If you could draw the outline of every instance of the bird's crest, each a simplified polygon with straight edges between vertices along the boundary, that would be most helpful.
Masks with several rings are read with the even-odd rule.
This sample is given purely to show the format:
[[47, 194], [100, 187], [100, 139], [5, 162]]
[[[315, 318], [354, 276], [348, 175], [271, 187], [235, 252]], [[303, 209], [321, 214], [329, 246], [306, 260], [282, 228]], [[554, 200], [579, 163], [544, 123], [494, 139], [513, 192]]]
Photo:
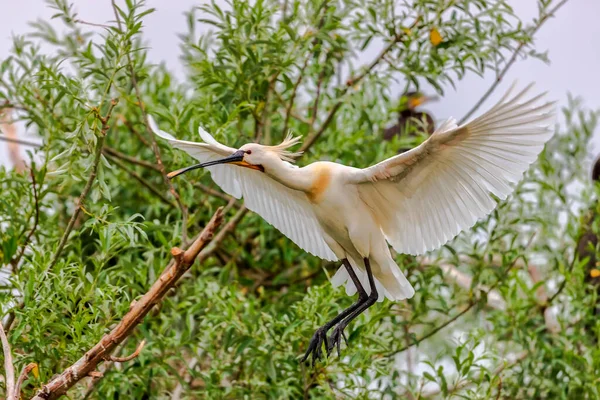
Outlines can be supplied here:
[[303, 152], [297, 152], [289, 151], [288, 149], [293, 146], [299, 143], [302, 137], [300, 136], [293, 137], [291, 133], [288, 133], [285, 138], [280, 144], [273, 146], [266, 146], [269, 150], [274, 152], [284, 161], [290, 162], [294, 162], [295, 158], [299, 157]]

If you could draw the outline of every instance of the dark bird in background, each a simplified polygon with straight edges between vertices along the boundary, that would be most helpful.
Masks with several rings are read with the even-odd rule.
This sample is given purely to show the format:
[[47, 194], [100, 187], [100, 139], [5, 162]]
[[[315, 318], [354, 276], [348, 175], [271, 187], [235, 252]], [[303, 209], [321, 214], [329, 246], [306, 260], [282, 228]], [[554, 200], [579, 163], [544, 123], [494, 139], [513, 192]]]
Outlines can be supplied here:
[[[577, 247], [577, 254], [580, 261], [586, 260], [584, 280], [587, 290], [591, 293], [595, 290], [597, 293], [598, 299], [600, 299], [600, 267], [597, 258], [597, 250], [599, 239], [597, 233], [599, 229], [594, 229], [594, 222], [599, 218], [600, 206], [597, 200], [594, 205], [590, 207], [583, 216], [581, 235]], [[600, 182], [600, 158], [598, 158], [593, 166], [592, 175], [593, 182]], [[592, 314], [597, 317], [600, 313], [600, 302], [592, 309]], [[595, 323], [588, 323], [585, 330], [590, 333], [594, 333]]]
[[[435, 123], [431, 115], [426, 112], [417, 110], [417, 108], [427, 102], [438, 99], [435, 97], [429, 97], [420, 92], [411, 91], [402, 95], [397, 108], [398, 114], [398, 122], [394, 125], [384, 130], [384, 140], [391, 141], [395, 135], [401, 138], [405, 138], [423, 133], [430, 135], [435, 131]], [[403, 152], [409, 150], [409, 148], [399, 150], [399, 152]]]

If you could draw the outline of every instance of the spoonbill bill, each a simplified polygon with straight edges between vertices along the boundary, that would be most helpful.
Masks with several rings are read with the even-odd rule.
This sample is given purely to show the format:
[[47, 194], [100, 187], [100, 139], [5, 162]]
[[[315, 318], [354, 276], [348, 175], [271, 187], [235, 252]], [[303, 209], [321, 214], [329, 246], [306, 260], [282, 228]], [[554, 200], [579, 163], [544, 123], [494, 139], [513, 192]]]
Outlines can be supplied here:
[[325, 260], [341, 260], [342, 265], [331, 279], [334, 286], [344, 285], [348, 295], [359, 294], [355, 303], [315, 331], [302, 361], [312, 358], [313, 363], [323, 355], [323, 347], [328, 354], [336, 347], [339, 352], [344, 330], [349, 323], [379, 300], [400, 301], [414, 296], [414, 289], [394, 260], [388, 247], [388, 243], [399, 253], [418, 255], [438, 248], [491, 212], [497, 205], [495, 198], [505, 199], [552, 135], [551, 126], [554, 116], [553, 103], [544, 101], [545, 93], [530, 95], [532, 84], [513, 95], [514, 86], [488, 112], [459, 127], [453, 118], [442, 123], [428, 139], [413, 149], [363, 169], [330, 162], [317, 162], [301, 167], [294, 166], [293, 161], [300, 154], [290, 150], [300, 139], [288, 135], [282, 143], [272, 146], [251, 143], [245, 144], [238, 149], [221, 144], [200, 127], [198, 131], [203, 142], [182, 141], [163, 131], [149, 118], [150, 126], [154, 133], [197, 159], [201, 163], [169, 173], [170, 178], [198, 168], [207, 168], [218, 186], [233, 197], [244, 198], [246, 207], [257, 213], [305, 251]]

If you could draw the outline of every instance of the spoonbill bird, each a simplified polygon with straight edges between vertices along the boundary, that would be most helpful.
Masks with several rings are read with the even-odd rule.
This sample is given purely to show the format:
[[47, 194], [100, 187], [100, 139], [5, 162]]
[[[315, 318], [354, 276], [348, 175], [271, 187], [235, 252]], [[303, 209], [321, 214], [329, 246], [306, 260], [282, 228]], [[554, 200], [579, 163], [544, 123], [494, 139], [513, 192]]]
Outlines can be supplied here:
[[[419, 255], [439, 247], [492, 211], [497, 204], [493, 196], [505, 200], [531, 163], [535, 160], [552, 134], [550, 127], [553, 116], [553, 103], [543, 101], [545, 93], [533, 96], [528, 95], [533, 84], [511, 97], [512, 88], [485, 114], [461, 126], [450, 117], [420, 146], [367, 168], [362, 169], [331, 162], [316, 162], [299, 168], [291, 163], [299, 154], [289, 149], [300, 141], [288, 135], [280, 145], [271, 146], [249, 143], [237, 149], [221, 144], [200, 127], [199, 133], [203, 143], [178, 140], [160, 129], [150, 117], [150, 128], [174, 147], [184, 150], [201, 163], [169, 173], [170, 178], [197, 168], [208, 168], [215, 183], [234, 198], [244, 198], [247, 207], [258, 214], [307, 252], [326, 260], [341, 260], [342, 265], [332, 278], [333, 286], [345, 285], [347, 295], [358, 293], [358, 301], [315, 331], [302, 361], [306, 361], [311, 355], [313, 363], [320, 358], [324, 347], [328, 354], [336, 347], [340, 350], [341, 339], [348, 324], [377, 301], [386, 297], [394, 302], [414, 296], [414, 289], [394, 260], [388, 247], [387, 242], [398, 252]], [[326, 333], [332, 328], [331, 337]]]

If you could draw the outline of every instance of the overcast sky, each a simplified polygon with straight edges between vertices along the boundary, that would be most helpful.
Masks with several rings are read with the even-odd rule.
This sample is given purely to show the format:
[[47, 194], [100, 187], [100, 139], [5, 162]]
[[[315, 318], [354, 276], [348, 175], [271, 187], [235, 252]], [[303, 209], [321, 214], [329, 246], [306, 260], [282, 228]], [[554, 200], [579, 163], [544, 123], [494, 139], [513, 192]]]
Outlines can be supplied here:
[[[547, 22], [536, 35], [536, 47], [538, 51], [549, 51], [551, 66], [536, 60], [520, 61], [512, 67], [506, 79], [484, 107], [498, 98], [511, 82], [518, 78], [522, 85], [535, 80], [539, 88], [550, 92], [550, 96], [565, 105], [568, 93], [581, 97], [586, 105], [600, 110], [600, 25], [597, 20], [600, 15], [600, 0], [569, 0], [555, 18]], [[180, 79], [185, 75], [179, 59], [179, 42], [177, 35], [187, 24], [182, 14], [200, 1], [175, 0], [166, 1], [148, 0], [147, 4], [157, 11], [145, 18], [144, 35], [150, 46], [149, 59], [155, 63], [164, 62]], [[48, 19], [53, 13], [42, 0], [0, 0], [2, 7], [2, 17], [0, 25], [0, 60], [7, 56], [11, 45], [11, 33], [26, 33], [29, 29], [27, 23], [38, 18]], [[442, 100], [427, 107], [438, 119], [454, 116], [459, 119], [486, 90], [494, 79], [491, 75], [485, 80], [473, 75], [460, 82], [456, 91], [450, 87]], [[92, 22], [101, 23], [114, 19], [109, 0], [74, 0], [80, 19]], [[536, 0], [511, 0], [516, 12], [524, 21], [528, 21], [537, 14]], [[5, 162], [7, 156], [5, 147], [0, 141], [0, 164]], [[365, 63], [373, 56], [367, 53]], [[600, 151], [600, 145], [594, 144], [595, 149]], [[600, 138], [597, 131], [595, 143]]]

